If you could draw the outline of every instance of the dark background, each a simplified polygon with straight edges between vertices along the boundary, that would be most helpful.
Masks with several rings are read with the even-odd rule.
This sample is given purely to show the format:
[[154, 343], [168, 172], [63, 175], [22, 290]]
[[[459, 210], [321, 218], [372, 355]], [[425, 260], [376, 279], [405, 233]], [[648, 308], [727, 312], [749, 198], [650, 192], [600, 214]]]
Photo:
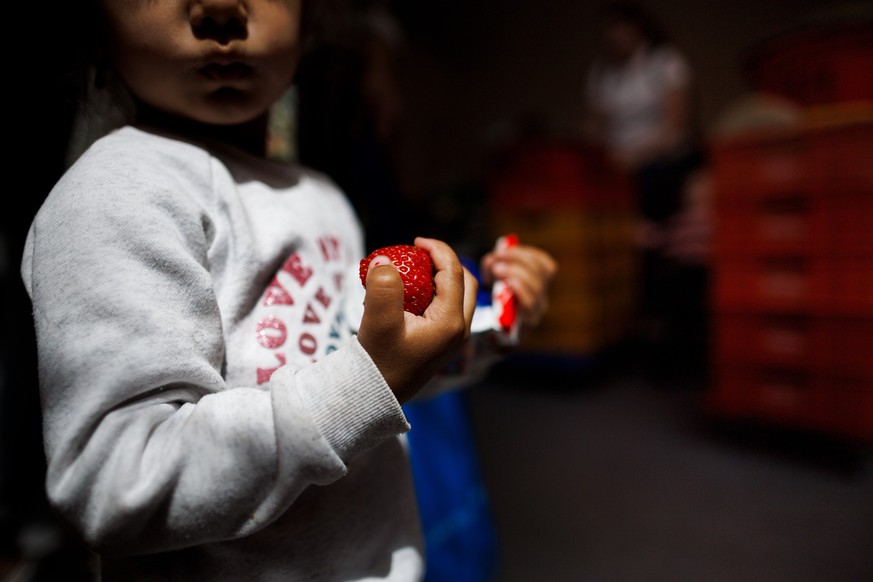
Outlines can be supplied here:
[[[576, 134], [582, 117], [581, 93], [586, 68], [593, 56], [597, 40], [594, 13], [601, 3], [590, 0], [443, 0], [439, 2], [397, 1], [394, 7], [409, 44], [402, 76], [407, 116], [398, 169], [402, 190], [414, 198], [425, 199], [463, 183], [478, 172], [490, 147], [514, 124], [524, 120], [557, 135]], [[16, 28], [14, 50], [6, 54], [6, 183], [0, 207], [0, 276], [2, 283], [0, 314], [0, 503], [1, 577], [18, 557], [19, 529], [33, 520], [48, 519], [42, 493], [44, 464], [40, 439], [34, 348], [27, 301], [18, 272], [22, 244], [33, 213], [63, 170], [65, 141], [71, 126], [74, 95], [65, 89], [63, 72], [73, 42], [82, 31], [70, 26], [70, 11], [76, 11], [78, 3], [58, 1], [12, 8], [9, 21]], [[780, 33], [852, 9], [850, 4], [825, 0], [716, 0], [712, 1], [666, 0], [647, 2], [694, 68], [699, 116], [705, 130], [712, 127], [726, 107], [749, 91], [741, 66], [746, 55], [760, 43]], [[74, 560], [59, 560], [69, 579], [75, 579]]]

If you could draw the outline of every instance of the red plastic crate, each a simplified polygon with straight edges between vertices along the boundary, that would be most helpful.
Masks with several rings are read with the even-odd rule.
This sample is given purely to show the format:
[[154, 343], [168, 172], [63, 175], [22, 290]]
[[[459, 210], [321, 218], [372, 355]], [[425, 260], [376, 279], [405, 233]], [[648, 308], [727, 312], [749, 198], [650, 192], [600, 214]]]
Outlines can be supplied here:
[[844, 314], [864, 316], [873, 316], [873, 256], [862, 256], [860, 257], [834, 257], [829, 259], [827, 276], [830, 286], [829, 294], [831, 298], [832, 312], [836, 314]]
[[742, 366], [719, 366], [705, 397], [704, 406], [708, 412], [718, 416], [768, 425], [807, 429], [854, 439], [868, 440], [873, 436], [873, 379], [851, 379], [785, 371], [774, 368]]
[[788, 98], [802, 105], [809, 105], [856, 101], [873, 100], [873, 27], [868, 23], [838, 27], [812, 27], [783, 34], [759, 45], [746, 55], [745, 62], [750, 83], [755, 90], [774, 93]]
[[843, 436], [868, 441], [873, 440], [873, 388], [869, 383], [858, 387], [857, 385], [840, 387], [832, 390], [825, 403], [831, 412], [829, 417], [833, 420], [825, 427], [831, 432]]
[[719, 205], [715, 214], [714, 247], [717, 256], [729, 258], [739, 256], [792, 256], [873, 257], [873, 190], [866, 192], [839, 190], [825, 195], [769, 198], [763, 197]]
[[825, 127], [808, 131], [812, 151], [819, 169], [826, 178], [824, 185], [831, 191], [847, 190], [857, 192], [865, 192], [869, 195], [873, 194], [873, 127], [873, 102], [871, 102], [868, 115], [870, 119], [853, 123], [839, 124], [832, 127]]
[[713, 343], [712, 347], [716, 361], [725, 365], [747, 364], [779, 366], [809, 372], [826, 370], [830, 353], [828, 349], [829, 331], [821, 319], [808, 316], [740, 313], [716, 313], [712, 319]]
[[[824, 198], [822, 202], [827, 218], [826, 239], [825, 246], [828, 253], [833, 256], [868, 258], [873, 257], [873, 187], [869, 192], [842, 191]], [[869, 164], [873, 168], [873, 161]]]
[[773, 131], [715, 140], [710, 147], [716, 199], [720, 205], [748, 198], [756, 198], [762, 195], [772, 198], [780, 194], [795, 197], [799, 194], [809, 194], [818, 189], [821, 173], [816, 163], [818, 159], [813, 154], [805, 132], [800, 127]]
[[[777, 258], [756, 257], [747, 259], [724, 258], [718, 260], [713, 273], [714, 277], [712, 298], [713, 306], [720, 310], [761, 310], [776, 313], [826, 313], [832, 306], [831, 292], [833, 285], [827, 259], [820, 257], [799, 257]], [[850, 281], [849, 287], [843, 291], [843, 299], [848, 303], [859, 300], [855, 295], [856, 282]]]
[[519, 145], [489, 169], [488, 186], [492, 211], [497, 213], [574, 206], [582, 206], [588, 208], [629, 208], [632, 203], [632, 185], [628, 178], [606, 160], [604, 151], [569, 140], [551, 139], [538, 139]]
[[829, 374], [834, 376], [873, 380], [873, 316], [864, 318], [829, 318], [822, 324], [823, 334], [825, 368]]
[[707, 398], [707, 406], [710, 411], [718, 415], [752, 420], [764, 423], [810, 428], [823, 428], [832, 424], [832, 415], [827, 406], [827, 395], [814, 375], [806, 373], [795, 373], [751, 367], [731, 366], [720, 370], [713, 379]]
[[835, 377], [873, 379], [873, 317], [828, 317], [804, 315], [788, 315], [718, 312], [712, 318], [712, 348], [715, 361], [724, 365], [742, 365], [771, 366], [803, 372], [817, 373]]
[[829, 217], [822, 199], [809, 196], [767, 198], [720, 205], [716, 214], [714, 242], [717, 255], [741, 254], [778, 255], [812, 255], [827, 252], [829, 237]]
[[830, 194], [845, 191], [872, 193], [873, 189], [873, 164], [870, 160], [873, 149], [873, 100], [864, 118], [848, 122], [825, 123], [821, 121], [793, 127], [759, 131], [737, 136], [713, 139], [710, 145], [711, 164], [717, 199], [721, 203], [763, 196], [772, 197], [782, 195], [792, 196], [821, 193]]
[[577, 182], [561, 182], [553, 179], [549, 180], [528, 181], [517, 179], [493, 180], [490, 186], [490, 194], [492, 206], [494, 213], [514, 212], [580, 205], [590, 206], [592, 204], [591, 195]]

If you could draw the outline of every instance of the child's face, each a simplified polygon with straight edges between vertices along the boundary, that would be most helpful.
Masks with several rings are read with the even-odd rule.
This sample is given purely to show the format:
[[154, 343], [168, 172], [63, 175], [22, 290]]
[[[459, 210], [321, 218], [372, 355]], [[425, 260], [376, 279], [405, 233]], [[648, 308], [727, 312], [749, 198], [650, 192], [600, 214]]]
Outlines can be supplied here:
[[136, 97], [152, 107], [204, 123], [221, 125], [247, 122], [263, 114], [291, 84], [299, 54], [301, 0], [100, 0], [109, 26], [110, 54], [118, 74]]

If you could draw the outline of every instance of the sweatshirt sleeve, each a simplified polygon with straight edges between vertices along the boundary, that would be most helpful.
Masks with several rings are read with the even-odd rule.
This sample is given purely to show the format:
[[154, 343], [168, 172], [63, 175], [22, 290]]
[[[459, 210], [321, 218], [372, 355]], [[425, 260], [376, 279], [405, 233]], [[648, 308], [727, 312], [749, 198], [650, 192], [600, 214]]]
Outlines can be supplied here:
[[221, 317], [208, 269], [209, 230], [203, 211], [192, 198], [173, 194], [177, 184], [98, 167], [91, 174], [73, 170], [65, 176], [33, 222], [22, 263], [22, 276], [33, 301], [47, 460], [47, 491], [52, 504], [94, 548], [108, 554], [132, 554], [172, 549], [242, 536], [261, 529], [281, 515], [309, 485], [327, 485], [347, 473], [347, 463], [360, 452], [408, 429], [405, 417], [367, 354], [354, 340], [323, 359], [295, 373], [281, 368], [266, 387], [228, 386], [222, 376], [225, 356]]

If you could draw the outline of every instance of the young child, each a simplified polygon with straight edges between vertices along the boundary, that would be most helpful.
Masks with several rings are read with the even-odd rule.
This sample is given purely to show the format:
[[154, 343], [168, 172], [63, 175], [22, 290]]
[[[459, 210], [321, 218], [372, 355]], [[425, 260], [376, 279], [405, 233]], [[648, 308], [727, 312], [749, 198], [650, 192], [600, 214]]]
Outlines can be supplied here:
[[[421, 318], [402, 311], [402, 284], [393, 266], [370, 268], [365, 296], [354, 272], [365, 252], [359, 223], [347, 200], [330, 182], [312, 171], [264, 158], [265, 122], [270, 106], [290, 86], [302, 44], [304, 11], [301, 0], [99, 0], [98, 21], [105, 23], [107, 74], [118, 79], [135, 104], [135, 119], [91, 144], [58, 182], [31, 224], [22, 262], [22, 278], [33, 303], [47, 459], [47, 493], [54, 508], [100, 556], [102, 581], [205, 580], [418, 580], [423, 572], [421, 537], [403, 435], [410, 427], [401, 409], [453, 359], [469, 338], [477, 290], [476, 282], [447, 244], [419, 237], [414, 243], [430, 253], [436, 268], [436, 298]], [[535, 324], [545, 309], [548, 284], [556, 269], [551, 257], [537, 248], [521, 246], [484, 257], [483, 270], [513, 287], [524, 320]], [[360, 319], [345, 308], [364, 299]]]

